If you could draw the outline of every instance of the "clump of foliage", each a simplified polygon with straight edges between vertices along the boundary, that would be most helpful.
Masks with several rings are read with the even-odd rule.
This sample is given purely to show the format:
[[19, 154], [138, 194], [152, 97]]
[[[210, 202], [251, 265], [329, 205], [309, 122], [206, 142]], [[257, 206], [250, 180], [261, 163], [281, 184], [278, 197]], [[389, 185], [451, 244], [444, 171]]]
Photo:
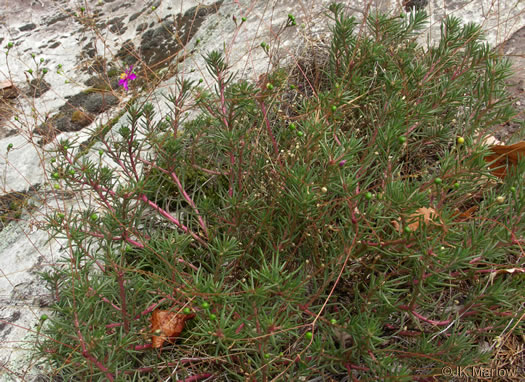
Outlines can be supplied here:
[[[97, 209], [49, 215], [49, 229], [68, 240], [72, 254], [44, 276], [55, 297], [54, 312], [39, 330], [39, 350], [59, 373], [82, 380], [155, 380], [216, 377], [221, 380], [307, 380], [314, 377], [340, 379], [350, 375], [366, 380], [393, 378], [407, 381], [418, 375], [440, 375], [443, 366], [488, 364], [503, 336], [525, 334], [518, 322], [523, 314], [523, 245], [525, 194], [519, 184], [525, 170], [522, 165], [500, 182], [487, 169], [481, 137], [514, 115], [503, 85], [510, 66], [482, 41], [481, 27], [450, 17], [443, 21], [440, 44], [425, 50], [415, 41], [428, 19], [422, 10], [395, 17], [371, 14], [360, 34], [355, 19], [344, 14], [339, 4], [329, 7], [334, 22], [332, 43], [317, 86], [307, 90], [308, 78], [282, 76], [282, 68], [257, 84], [235, 80], [222, 54], [214, 51], [206, 55], [207, 69], [215, 81], [214, 92], [184, 80], [168, 99], [171, 113], [159, 116], [152, 105], [137, 103], [128, 109], [128, 123], [121, 126], [118, 139], [101, 141], [78, 157], [75, 142], [63, 142], [58, 149], [52, 175], [58, 188], [91, 193], [97, 202]], [[150, 315], [155, 308], [195, 315], [175, 344], [151, 350]], [[183, 110], [198, 107], [200, 114], [189, 122]], [[417, 212], [432, 211], [430, 217]]]

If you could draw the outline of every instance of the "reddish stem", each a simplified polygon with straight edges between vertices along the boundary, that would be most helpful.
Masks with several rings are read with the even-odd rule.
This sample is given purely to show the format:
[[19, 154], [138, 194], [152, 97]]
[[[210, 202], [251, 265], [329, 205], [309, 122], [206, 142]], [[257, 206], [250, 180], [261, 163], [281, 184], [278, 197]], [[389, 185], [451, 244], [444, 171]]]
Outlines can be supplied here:
[[437, 321], [429, 319], [416, 312], [415, 310], [406, 305], [402, 305], [398, 307], [403, 310], [408, 311], [414, 315], [417, 318], [425, 322], [438, 326], [445, 326], [449, 324], [453, 321], [452, 320], [451, 318], [446, 320], [441, 321]]
[[152, 344], [150, 343], [148, 344], [140, 345], [136, 345], [134, 348], [135, 351], [140, 351], [146, 349], [152, 348]]
[[200, 237], [190, 230], [184, 225], [178, 221], [178, 220], [156, 204], [150, 200], [149, 200], [147, 196], [143, 194], [140, 198], [143, 201], [153, 208], [163, 216], [173, 223], [183, 231], [188, 234], [192, 236], [195, 240], [202, 244], [202, 245], [207, 246], [207, 243]]
[[166, 298], [162, 298], [158, 303], [155, 303], [151, 305], [145, 310], [137, 315], [134, 319], [136, 320], [145, 315], [148, 314], [154, 310], [155, 308], [166, 300]]
[[200, 270], [194, 265], [180, 258], [176, 260], [178, 261], [176, 262], [182, 263], [187, 265], [195, 271], [196, 271]]
[[202, 229], [206, 236], [208, 236], [208, 232], [204, 221], [199, 212], [197, 207], [191, 197], [187, 193], [183, 187], [178, 176], [172, 171], [168, 171], [149, 161], [140, 159], [142, 162], [148, 165], [152, 166], [162, 172], [168, 175], [172, 178], [180, 192], [186, 201], [193, 209], [197, 215], [198, 221]]
[[369, 371], [371, 370], [367, 367], [356, 365], [348, 363], [345, 366], [351, 375], [351, 371], [352, 369], [354, 370]]
[[114, 308], [119, 311], [121, 311], [121, 308], [120, 308], [114, 304], [110, 302], [107, 298], [102, 296], [101, 294], [96, 292], [92, 287], [88, 287], [89, 290], [97, 294], [101, 299], [103, 301], [109, 304]]
[[197, 380], [208, 378], [212, 376], [213, 375], [209, 373], [205, 373], [203, 374], [197, 375], [189, 377], [184, 379], [178, 380], [178, 382], [188, 382], [199, 381]]
[[82, 349], [82, 354], [86, 359], [90, 361], [96, 366], [103, 372], [105, 373], [107, 379], [112, 382], [114, 381], [114, 377], [105, 366], [92, 355], [88, 352], [86, 346], [85, 341], [79, 328], [80, 326], [77, 314], [75, 310], [74, 315], [74, 323], [76, 327], [77, 331], [78, 338]]
[[195, 212], [196, 213], [199, 224], [203, 230], [204, 234], [208, 237], [208, 232], [205, 224], [203, 218], [202, 218], [198, 209], [194, 202], [184, 189], [178, 177], [174, 172], [170, 172], [170, 175], [174, 182], [176, 183], [177, 187], [183, 196], [186, 201], [188, 202]]
[[244, 327], [244, 323], [241, 323], [237, 329], [236, 329], [235, 333], [238, 334], [241, 332]]
[[117, 276], [119, 287], [121, 302], [121, 311], [125, 332], [128, 333], [129, 331], [129, 321], [127, 315], [126, 298], [126, 294], [124, 284], [123, 272], [119, 271], [118, 270], [117, 275]]
[[263, 102], [261, 100], [259, 103], [263, 116], [268, 133], [271, 139], [276, 159], [278, 159], [279, 150], [278, 147], [277, 142], [273, 134], [269, 121], [267, 117], [267, 111], [265, 106]]
[[[177, 367], [181, 365], [179, 364], [184, 364], [194, 362], [204, 361], [204, 359], [200, 358], [182, 358], [175, 362], [169, 362], [165, 364], [163, 364], [167, 367]], [[143, 373], [147, 373], [156, 370], [156, 368], [152, 367], [142, 367], [142, 368], [131, 370], [124, 371], [124, 374], [135, 374], [136, 372]]]

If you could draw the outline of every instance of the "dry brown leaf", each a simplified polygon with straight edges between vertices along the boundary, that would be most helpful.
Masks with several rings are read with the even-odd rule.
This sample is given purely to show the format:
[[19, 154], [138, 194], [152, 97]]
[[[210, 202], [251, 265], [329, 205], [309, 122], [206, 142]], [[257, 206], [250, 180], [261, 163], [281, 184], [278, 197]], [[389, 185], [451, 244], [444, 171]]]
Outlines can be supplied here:
[[15, 98], [18, 94], [18, 90], [10, 80], [2, 80], [4, 81], [0, 81], [0, 98]]
[[167, 341], [172, 344], [182, 332], [186, 321], [195, 317], [195, 313], [187, 314], [178, 314], [173, 312], [156, 309], [152, 314], [151, 318], [152, 328], [152, 332], [161, 335], [152, 335], [152, 348], [161, 348], [166, 340]]
[[410, 216], [409, 221], [413, 221], [412, 223], [408, 224], [408, 227], [413, 231], [418, 230], [419, 226], [420, 217], [423, 217], [422, 221], [425, 225], [426, 224], [430, 223], [435, 217], [436, 219], [438, 215], [435, 210], [431, 208], [422, 207], [415, 211], [416, 212]]
[[474, 213], [478, 210], [478, 206], [475, 205], [471, 207], [464, 211], [462, 211], [458, 210], [453, 213], [452, 218], [457, 222], [463, 222], [471, 219]]
[[489, 135], [483, 138], [483, 144], [487, 146], [498, 145], [504, 144], [502, 142], [493, 136], [491, 135]]
[[[411, 214], [407, 220], [408, 226], [412, 231], [416, 231], [419, 227], [420, 218], [425, 225], [430, 223], [438, 218], [438, 214], [433, 208], [421, 207]], [[402, 231], [401, 227], [398, 221], [391, 221], [396, 230], [400, 232]]]
[[504, 178], [507, 173], [507, 165], [517, 165], [518, 161], [525, 158], [525, 140], [512, 145], [496, 145], [490, 146], [490, 150], [494, 153], [485, 157], [485, 161], [489, 163], [494, 162], [489, 166], [492, 170], [492, 173], [500, 178]]

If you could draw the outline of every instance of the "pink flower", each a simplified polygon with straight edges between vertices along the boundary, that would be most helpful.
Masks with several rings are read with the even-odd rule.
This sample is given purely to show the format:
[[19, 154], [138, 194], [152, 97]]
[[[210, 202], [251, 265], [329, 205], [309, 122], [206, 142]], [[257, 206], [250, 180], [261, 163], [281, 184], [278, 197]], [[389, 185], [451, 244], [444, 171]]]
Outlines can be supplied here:
[[136, 79], [136, 76], [133, 72], [132, 74], [133, 66], [130, 66], [129, 70], [128, 70], [124, 73], [121, 74], [119, 82], [119, 85], [125, 87], [123, 88], [127, 91], [129, 90], [128, 85], [128, 81], [131, 81]]

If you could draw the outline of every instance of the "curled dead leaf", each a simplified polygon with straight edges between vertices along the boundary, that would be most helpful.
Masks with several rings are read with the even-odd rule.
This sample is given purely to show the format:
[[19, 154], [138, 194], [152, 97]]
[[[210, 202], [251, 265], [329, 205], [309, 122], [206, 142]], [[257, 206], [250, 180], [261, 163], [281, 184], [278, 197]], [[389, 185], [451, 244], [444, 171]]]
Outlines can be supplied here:
[[483, 138], [483, 144], [488, 146], [495, 145], [500, 145], [503, 143], [492, 135], [489, 135]]
[[507, 166], [517, 165], [518, 161], [525, 158], [525, 140], [512, 145], [494, 145], [490, 146], [491, 154], [485, 157], [485, 161], [490, 164], [489, 166], [496, 177], [503, 178], [507, 175]]
[[507, 269], [500, 269], [495, 272], [500, 273], [511, 273], [509, 274], [518, 273], [525, 273], [525, 268], [509, 268]]
[[458, 210], [453, 213], [452, 218], [457, 222], [462, 222], [470, 220], [478, 209], [478, 205], [474, 205], [466, 210], [462, 211], [458, 209]]
[[4, 81], [0, 81], [0, 99], [10, 99], [15, 98], [18, 94], [18, 90], [14, 85], [12, 81], [8, 80], [2, 80]]
[[431, 208], [421, 207], [415, 213], [411, 215], [409, 221], [413, 221], [408, 225], [413, 232], [419, 228], [420, 217], [422, 217], [422, 223], [429, 224], [433, 220], [438, 217], [438, 215], [435, 210]]
[[[407, 221], [407, 225], [411, 231], [416, 231], [419, 227], [420, 222], [424, 224], [428, 224], [432, 223], [436, 220], [439, 219], [441, 225], [443, 226], [443, 223], [439, 217], [438, 213], [432, 208], [421, 207], [408, 217]], [[393, 227], [399, 232], [403, 231], [399, 221], [392, 221]]]
[[182, 332], [186, 321], [195, 317], [195, 313], [187, 314], [178, 314], [173, 312], [156, 309], [152, 314], [151, 319], [153, 336], [152, 337], [152, 348], [161, 348], [165, 341], [173, 343]]

